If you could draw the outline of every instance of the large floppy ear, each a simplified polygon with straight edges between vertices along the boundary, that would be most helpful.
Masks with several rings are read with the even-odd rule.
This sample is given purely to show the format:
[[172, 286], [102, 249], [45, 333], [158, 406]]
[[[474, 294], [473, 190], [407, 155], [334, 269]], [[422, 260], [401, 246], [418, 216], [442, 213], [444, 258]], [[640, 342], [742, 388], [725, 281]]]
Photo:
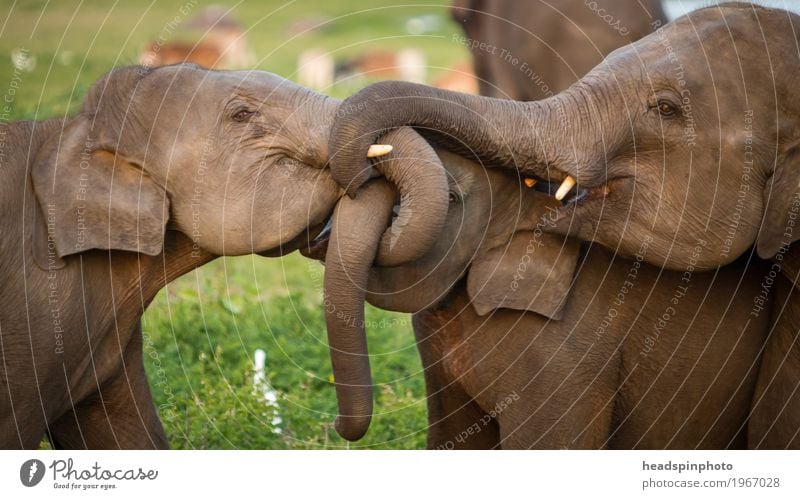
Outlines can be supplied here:
[[[106, 130], [95, 133], [94, 117], [83, 113], [68, 122], [61, 133], [50, 139], [37, 154], [32, 169], [33, 185], [47, 229], [47, 244], [55, 244], [55, 253], [59, 258], [92, 249], [133, 251], [151, 255], [159, 254], [162, 250], [165, 226], [168, 219], [169, 205], [165, 191], [132, 160], [117, 153], [117, 141], [102, 138]], [[41, 258], [37, 256], [37, 262], [41, 265]]]
[[564, 306], [567, 300], [579, 254], [579, 242], [561, 236], [526, 230], [515, 232], [508, 244], [492, 248], [475, 260], [470, 267], [467, 280], [467, 290], [473, 305], [479, 315], [484, 315], [497, 308], [504, 308], [535, 312], [552, 319], [561, 319]]
[[757, 240], [757, 253], [762, 258], [769, 259], [775, 256], [782, 246], [790, 244], [800, 238], [800, 145], [794, 145], [784, 156], [783, 160], [777, 165], [774, 173], [766, 184], [763, 194], [764, 214], [760, 231]]

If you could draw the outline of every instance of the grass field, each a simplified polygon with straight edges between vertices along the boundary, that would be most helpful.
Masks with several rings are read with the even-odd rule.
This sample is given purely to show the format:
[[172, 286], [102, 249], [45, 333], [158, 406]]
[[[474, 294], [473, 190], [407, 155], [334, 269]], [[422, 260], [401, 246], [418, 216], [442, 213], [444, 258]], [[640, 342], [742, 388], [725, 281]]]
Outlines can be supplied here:
[[[177, 448], [337, 448], [347, 445], [331, 427], [336, 408], [321, 305], [322, 266], [294, 255], [281, 259], [246, 257], [221, 259], [174, 282], [161, 292], [144, 317], [146, 368], [171, 444]], [[162, 35], [172, 36], [167, 23], [188, 9], [188, 17], [207, 4], [190, 0], [143, 1], [31, 1], [4, 2], [0, 10], [0, 77], [5, 99], [2, 119], [38, 119], [75, 112], [90, 84], [112, 67], [133, 63], [145, 43]], [[426, 54], [431, 73], [467, 58], [466, 49], [453, 42], [450, 34], [458, 28], [450, 22], [442, 0], [425, 0], [426, 6], [394, 7], [392, 0], [300, 0], [287, 2], [275, 1], [215, 2], [235, 7], [235, 16], [250, 28], [248, 39], [258, 58], [256, 67], [293, 78], [298, 53], [311, 46], [329, 50], [339, 57], [369, 49], [416, 47]], [[426, 426], [423, 378], [408, 316], [368, 308], [369, 339], [376, 390], [376, 415], [368, 435], [358, 446], [385, 448], [424, 448]], [[279, 395], [277, 410], [265, 404], [252, 390], [252, 358], [257, 347], [267, 351], [267, 378]], [[294, 37], [286, 35], [286, 26], [299, 19], [315, 16], [331, 20], [324, 29]], [[410, 16], [425, 14], [440, 18], [436, 31], [420, 36], [409, 35], [404, 27]], [[14, 71], [10, 55], [22, 50], [37, 61], [32, 71]], [[342, 98], [350, 89], [332, 88], [331, 94]], [[276, 411], [282, 422], [273, 425]]]

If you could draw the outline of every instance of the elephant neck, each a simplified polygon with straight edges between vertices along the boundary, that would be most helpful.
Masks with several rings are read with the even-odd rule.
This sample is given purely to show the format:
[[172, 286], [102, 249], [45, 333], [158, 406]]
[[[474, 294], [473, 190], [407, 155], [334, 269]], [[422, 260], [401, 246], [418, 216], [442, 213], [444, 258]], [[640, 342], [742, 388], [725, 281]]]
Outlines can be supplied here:
[[191, 239], [178, 231], [167, 230], [165, 234], [164, 250], [160, 255], [148, 256], [126, 253], [122, 259], [116, 261], [112, 273], [118, 275], [123, 288], [120, 292], [120, 310], [134, 310], [137, 316], [131, 319], [138, 319], [160, 290], [172, 281], [213, 260], [218, 257], [194, 245]]

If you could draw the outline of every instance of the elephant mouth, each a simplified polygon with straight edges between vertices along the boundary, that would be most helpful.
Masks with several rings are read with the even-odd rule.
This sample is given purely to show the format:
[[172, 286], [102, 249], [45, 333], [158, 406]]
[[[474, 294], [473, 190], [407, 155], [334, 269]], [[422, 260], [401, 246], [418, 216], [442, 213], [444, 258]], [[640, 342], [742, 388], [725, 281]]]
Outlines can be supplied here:
[[603, 184], [588, 187], [577, 184], [573, 178], [564, 174], [564, 179], [556, 182], [542, 179], [536, 176], [532, 177], [534, 182], [533, 189], [537, 191], [556, 198], [561, 204], [561, 208], [558, 209], [559, 213], [565, 214], [573, 208], [581, 207], [591, 202], [604, 200], [620, 189], [622, 186], [630, 177], [617, 177], [609, 180]]
[[[328, 246], [332, 231], [333, 219], [332, 213], [325, 222], [320, 225], [321, 229], [317, 233], [316, 237], [304, 239], [305, 243], [298, 248], [300, 253], [304, 256], [311, 259], [317, 260], [324, 263], [327, 255]], [[396, 219], [400, 211], [400, 202], [398, 197], [392, 211], [392, 223]]]
[[312, 242], [317, 240], [325, 230], [329, 230], [330, 219], [330, 215], [326, 222], [309, 227], [289, 241], [276, 248], [256, 253], [264, 257], [279, 257], [287, 255], [297, 250], [304, 254], [303, 252]]
[[307, 243], [299, 248], [299, 252], [305, 257], [320, 261], [324, 263], [327, 253], [328, 246], [332, 230], [332, 222], [333, 216], [331, 215], [324, 224], [322, 229], [315, 238], [306, 240]]

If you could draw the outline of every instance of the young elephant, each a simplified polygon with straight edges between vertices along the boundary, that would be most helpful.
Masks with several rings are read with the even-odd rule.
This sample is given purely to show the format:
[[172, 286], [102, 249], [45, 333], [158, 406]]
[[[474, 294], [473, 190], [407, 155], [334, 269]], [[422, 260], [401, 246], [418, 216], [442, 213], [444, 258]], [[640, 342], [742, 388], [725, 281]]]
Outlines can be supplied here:
[[[212, 72], [188, 64], [158, 68], [130, 67], [113, 70], [91, 88], [78, 115], [72, 118], [7, 124], [3, 128], [0, 210], [3, 224], [0, 305], [0, 448], [36, 448], [46, 433], [58, 448], [158, 448], [167, 446], [143, 369], [140, 317], [159, 289], [170, 281], [219, 255], [238, 255], [256, 252], [275, 254], [295, 248], [319, 232], [342, 192], [326, 172], [328, 135], [340, 103], [264, 72]], [[430, 243], [409, 233], [416, 241], [398, 236], [383, 257], [389, 261], [414, 258]], [[443, 169], [425, 165], [425, 172], [410, 176], [444, 192], [426, 198], [445, 198], [446, 184]], [[431, 206], [441, 212], [435, 201], [405, 198], [403, 211], [428, 219]], [[416, 156], [439, 160], [421, 138]], [[442, 224], [443, 214], [433, 221]]]
[[[363, 300], [392, 311], [417, 312], [412, 321], [425, 370], [429, 416], [429, 448], [741, 448], [746, 445], [745, 430], [762, 346], [766, 337], [768, 316], [748, 321], [749, 303], [768, 267], [741, 259], [714, 274], [664, 271], [643, 263], [653, 241], [643, 241], [635, 260], [625, 260], [594, 244], [580, 248], [576, 242], [544, 233], [531, 214], [547, 216], [555, 207], [549, 197], [524, 188], [516, 175], [484, 168], [459, 156], [439, 151], [450, 180], [450, 207], [433, 249], [407, 266], [382, 267], [372, 263], [378, 241], [390, 220], [395, 192], [385, 181], [371, 180], [355, 199], [343, 198], [335, 210], [329, 243], [318, 242], [309, 255], [326, 260], [325, 284], [329, 334], [344, 338], [343, 328], [354, 330], [363, 337]], [[349, 368], [366, 361], [366, 344], [350, 349]], [[349, 380], [354, 390], [369, 386], [369, 377]], [[368, 415], [362, 415], [362, 431], [369, 422]]]
[[[750, 439], [753, 447], [800, 447], [800, 346], [797, 342], [800, 314], [792, 296], [798, 282], [798, 250], [786, 246], [800, 238], [796, 225], [798, 210], [800, 117], [795, 80], [800, 68], [797, 50], [800, 17], [789, 12], [740, 2], [732, 2], [698, 10], [617, 51], [569, 89], [549, 99], [527, 104], [461, 95], [397, 82], [377, 84], [347, 102], [364, 110], [337, 123], [333, 151], [338, 152], [332, 166], [334, 176], [352, 193], [361, 180], [350, 161], [384, 130], [409, 123], [458, 150], [467, 149], [490, 164], [516, 167], [530, 174], [562, 183], [555, 195], [565, 202], [556, 215], [553, 231], [597, 242], [629, 256], [636, 252], [645, 236], [654, 238], [646, 257], [650, 263], [672, 269], [711, 269], [734, 261], [755, 244], [761, 257], [773, 260], [774, 268], [748, 307], [756, 320], [768, 312], [766, 302], [773, 297], [774, 331], [766, 348], [764, 366], [754, 402]], [[701, 251], [696, 250], [699, 240], [705, 243]]]

